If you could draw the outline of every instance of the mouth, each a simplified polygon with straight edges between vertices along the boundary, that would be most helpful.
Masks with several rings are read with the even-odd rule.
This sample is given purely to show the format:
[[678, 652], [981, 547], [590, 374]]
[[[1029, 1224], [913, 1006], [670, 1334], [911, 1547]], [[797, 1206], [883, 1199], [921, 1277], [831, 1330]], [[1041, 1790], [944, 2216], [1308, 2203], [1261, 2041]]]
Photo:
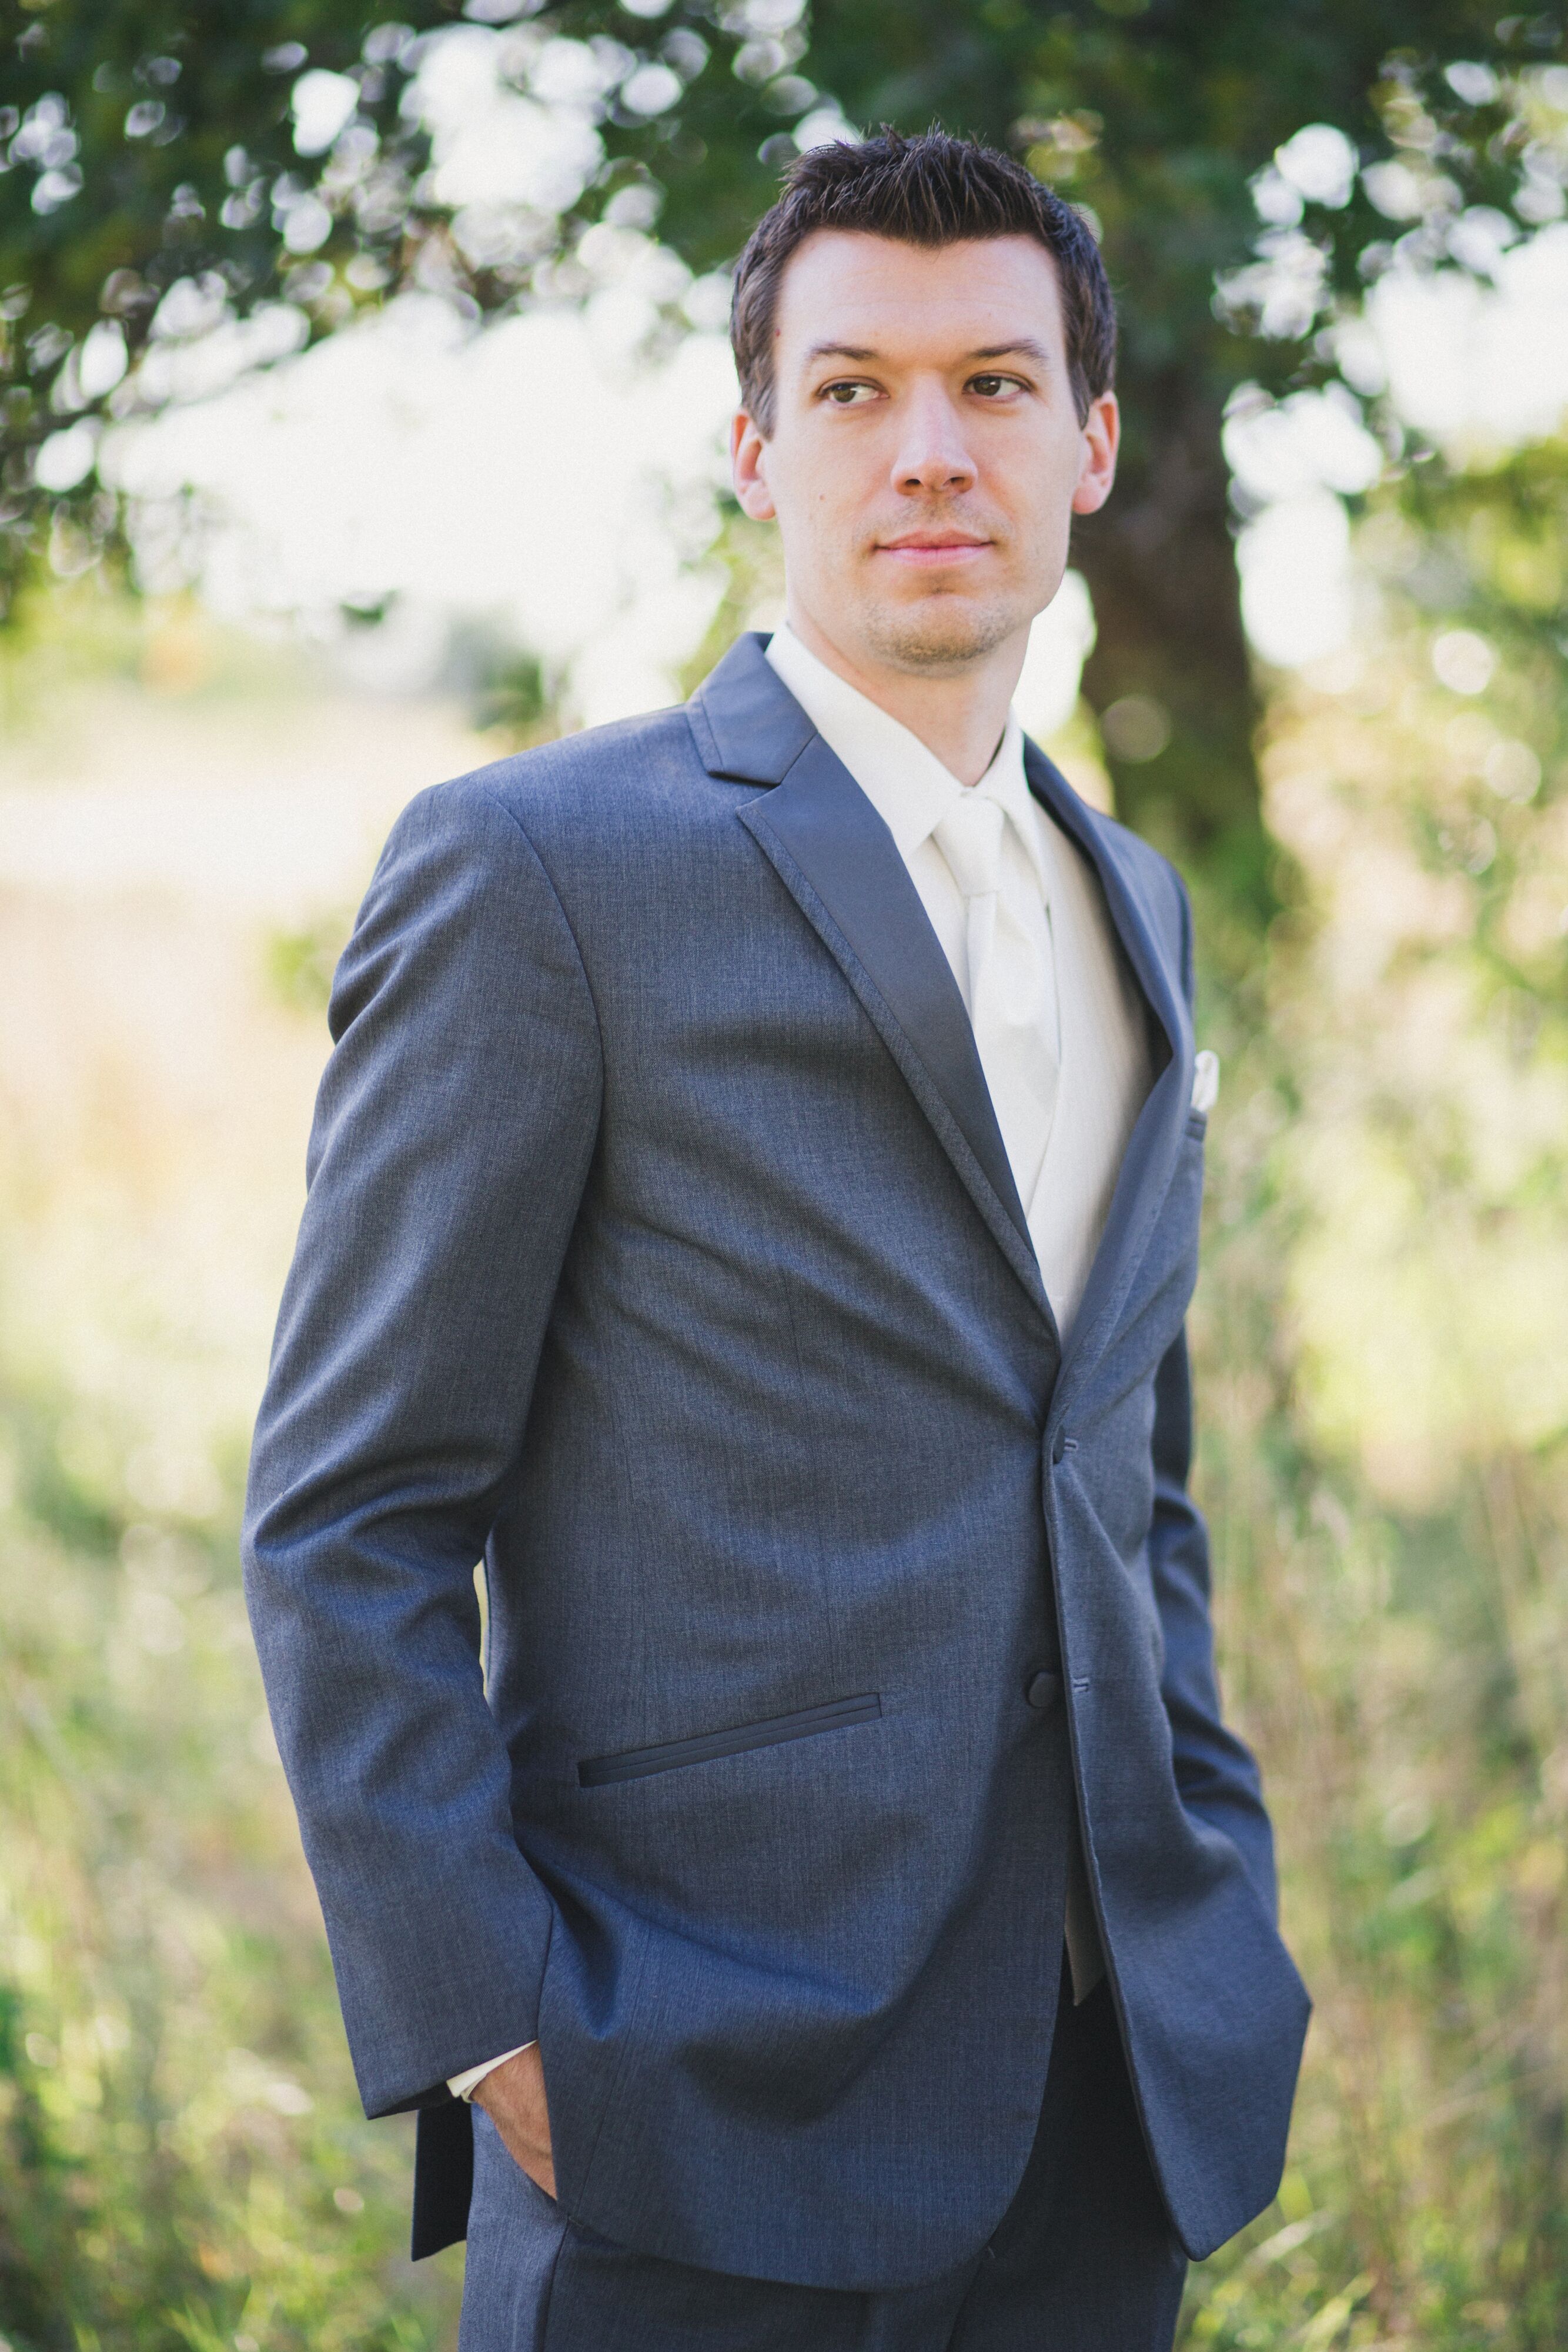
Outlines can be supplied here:
[[878, 544], [875, 552], [894, 559], [901, 567], [918, 571], [948, 568], [972, 563], [992, 549], [990, 540], [957, 531], [917, 531]]

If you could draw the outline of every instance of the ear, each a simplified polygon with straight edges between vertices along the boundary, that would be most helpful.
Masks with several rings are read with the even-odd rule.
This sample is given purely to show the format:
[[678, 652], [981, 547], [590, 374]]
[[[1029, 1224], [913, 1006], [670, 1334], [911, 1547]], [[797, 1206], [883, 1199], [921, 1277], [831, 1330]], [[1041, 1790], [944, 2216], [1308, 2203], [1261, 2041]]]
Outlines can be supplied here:
[[1082, 429], [1079, 474], [1071, 502], [1072, 512], [1082, 514], [1096, 512], [1109, 497], [1114, 479], [1120, 435], [1119, 407], [1114, 394], [1107, 392], [1094, 401]]
[[731, 420], [730, 445], [733, 486], [743, 511], [751, 519], [763, 521], [776, 520], [776, 510], [767, 478], [767, 442], [751, 415], [742, 409]]

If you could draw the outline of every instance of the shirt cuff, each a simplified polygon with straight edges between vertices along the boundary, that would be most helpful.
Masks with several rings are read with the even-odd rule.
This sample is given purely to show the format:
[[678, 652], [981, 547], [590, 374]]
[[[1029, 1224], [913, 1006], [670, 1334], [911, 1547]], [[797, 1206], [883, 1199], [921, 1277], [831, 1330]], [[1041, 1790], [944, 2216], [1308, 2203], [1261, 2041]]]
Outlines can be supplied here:
[[455, 2098], [471, 2101], [475, 2089], [492, 2072], [526, 2049], [536, 2046], [532, 2042], [514, 2048], [448, 2079], [447, 2087]]

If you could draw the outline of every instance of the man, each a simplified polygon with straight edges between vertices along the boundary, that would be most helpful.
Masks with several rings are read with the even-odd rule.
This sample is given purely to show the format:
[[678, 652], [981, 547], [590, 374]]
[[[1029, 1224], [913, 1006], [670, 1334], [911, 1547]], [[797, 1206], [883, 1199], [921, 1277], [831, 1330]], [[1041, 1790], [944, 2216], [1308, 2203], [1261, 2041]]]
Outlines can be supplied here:
[[[1196, 1270], [1205, 1077], [1193, 1052], [1188, 906], [1166, 862], [1079, 800], [1009, 715], [1031, 621], [1061, 584], [1071, 518], [1109, 495], [1116, 457], [1113, 308], [1080, 218], [1009, 160], [935, 133], [809, 153], [742, 257], [735, 289], [737, 495], [784, 537], [788, 625], [737, 646], [686, 708], [570, 739], [421, 796], [395, 826], [338, 973], [305, 1218], [258, 1431], [246, 1550], [252, 1613], [369, 2113], [421, 2109], [415, 2252], [468, 2235], [462, 2349], [1142, 2352], [1171, 2344], [1185, 2269], [1262, 2209], [1276, 2189], [1308, 2003], [1275, 1930], [1271, 1842], [1252, 1763], [1218, 1714], [1203, 1525], [1185, 1492], [1190, 1426], [1183, 1320]], [[472, 1570], [482, 1555], [489, 1603], [485, 1677]]]

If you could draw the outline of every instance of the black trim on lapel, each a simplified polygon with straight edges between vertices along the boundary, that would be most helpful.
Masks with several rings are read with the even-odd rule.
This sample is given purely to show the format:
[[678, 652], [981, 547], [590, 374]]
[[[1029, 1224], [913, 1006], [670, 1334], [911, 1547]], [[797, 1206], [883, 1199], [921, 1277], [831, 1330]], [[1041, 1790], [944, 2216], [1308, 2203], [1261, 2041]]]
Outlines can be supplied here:
[[768, 783], [771, 789], [737, 812], [834, 959], [892, 1054], [960, 1177], [1026, 1291], [1055, 1328], [961, 993], [896, 846], [883, 820], [767, 662], [760, 635], [740, 639], [687, 707], [705, 765], [716, 776]]
[[1081, 1364], [1092, 1360], [1118, 1315], [1171, 1182], [1183, 1137], [1193, 1082], [1194, 1038], [1178, 969], [1154, 930], [1129, 836], [1083, 803], [1037, 745], [1025, 739], [1025, 769], [1030, 787], [1053, 819], [1084, 850], [1099, 877], [1118, 937], [1168, 1052], [1137, 1118], [1123, 1160], [1105, 1226], [1078, 1310], [1051, 1410], [1056, 1416]]

